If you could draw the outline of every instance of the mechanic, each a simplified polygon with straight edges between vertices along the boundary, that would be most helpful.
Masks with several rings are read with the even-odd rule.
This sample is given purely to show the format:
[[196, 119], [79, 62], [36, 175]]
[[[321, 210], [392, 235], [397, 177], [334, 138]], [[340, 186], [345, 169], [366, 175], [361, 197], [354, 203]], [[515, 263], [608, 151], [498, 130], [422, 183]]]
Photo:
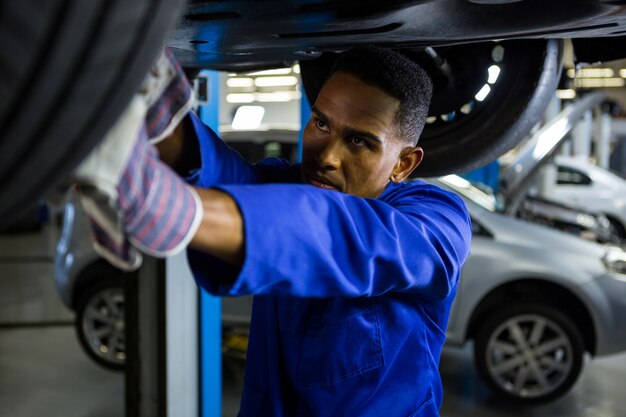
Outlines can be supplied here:
[[[302, 163], [295, 165], [273, 157], [251, 165], [222, 141], [190, 111], [190, 86], [170, 53], [161, 58], [148, 94], [137, 96], [103, 142], [80, 167], [77, 174], [86, 210], [91, 215], [100, 251], [119, 266], [131, 269], [141, 264], [138, 250], [163, 257], [189, 246], [188, 257], [198, 284], [212, 294], [223, 296], [254, 295], [249, 342], [240, 416], [438, 416], [443, 394], [438, 366], [451, 306], [455, 296], [461, 268], [469, 252], [472, 226], [464, 204], [456, 195], [420, 181], [404, 182], [421, 161], [424, 153], [416, 144], [426, 120], [432, 85], [427, 73], [412, 61], [395, 52], [377, 47], [360, 47], [341, 54], [312, 107], [312, 116], [304, 129]], [[165, 161], [175, 169], [166, 167], [149, 141], [157, 144]]]

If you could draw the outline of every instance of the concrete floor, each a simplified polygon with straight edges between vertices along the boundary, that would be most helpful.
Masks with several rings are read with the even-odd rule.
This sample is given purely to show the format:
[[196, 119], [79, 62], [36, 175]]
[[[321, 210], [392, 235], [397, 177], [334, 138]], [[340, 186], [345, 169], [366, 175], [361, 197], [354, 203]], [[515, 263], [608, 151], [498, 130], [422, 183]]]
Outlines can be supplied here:
[[[124, 384], [123, 375], [105, 370], [91, 362], [80, 349], [71, 326], [0, 328], [0, 409], [3, 415], [14, 417], [124, 417]], [[626, 397], [624, 391], [626, 384], [626, 354], [589, 361], [580, 380], [571, 392], [562, 398], [550, 404], [536, 407], [517, 407], [497, 400], [478, 379], [471, 360], [471, 345], [464, 349], [445, 349], [442, 359], [441, 373], [444, 382], [445, 398], [441, 413], [442, 417], [458, 417], [472, 415], [483, 417], [552, 417], [557, 416], [580, 417], [621, 417], [626, 415]], [[226, 358], [224, 363], [223, 388], [223, 417], [235, 417], [237, 413], [243, 366], [243, 361]]]
[[[21, 417], [124, 417], [124, 374], [107, 371], [94, 364], [81, 350], [72, 325], [73, 313], [65, 308], [58, 298], [51, 276], [51, 255], [49, 250], [44, 248], [31, 260], [4, 250], [0, 251], [0, 408], [2, 416]], [[472, 415], [483, 417], [506, 417], [510, 416], [541, 417], [565, 416], [572, 417], [626, 417], [626, 354], [588, 361], [580, 379], [572, 391], [557, 401], [543, 406], [521, 408], [496, 399], [478, 379], [471, 357], [471, 344], [464, 349], [444, 349], [441, 365], [445, 394], [441, 415], [445, 417], [456, 417]], [[239, 359], [225, 358], [223, 365], [223, 417], [236, 417], [238, 408], [244, 362]]]

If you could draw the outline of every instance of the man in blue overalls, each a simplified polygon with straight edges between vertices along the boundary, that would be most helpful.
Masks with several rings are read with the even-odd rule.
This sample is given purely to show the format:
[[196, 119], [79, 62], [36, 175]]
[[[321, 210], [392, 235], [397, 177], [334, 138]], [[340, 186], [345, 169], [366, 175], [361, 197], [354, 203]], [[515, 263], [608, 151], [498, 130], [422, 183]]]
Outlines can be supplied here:
[[[437, 416], [443, 400], [438, 365], [451, 306], [455, 295], [461, 268], [469, 252], [471, 236], [470, 219], [459, 197], [421, 181], [404, 182], [421, 161], [424, 153], [416, 144], [426, 120], [432, 86], [428, 75], [412, 61], [386, 49], [365, 46], [342, 54], [312, 107], [312, 116], [304, 130], [302, 164], [294, 164], [271, 158], [252, 165], [244, 160], [193, 114], [188, 112], [189, 87], [171, 54], [164, 61], [171, 74], [155, 98], [137, 97], [100, 147], [79, 169], [85, 205], [92, 217], [98, 248], [119, 265], [131, 269], [140, 263], [139, 250], [162, 257], [189, 246], [189, 260], [198, 284], [213, 294], [223, 296], [255, 295], [240, 416]], [[161, 155], [187, 183], [161, 162], [152, 144], [158, 136]], [[105, 199], [118, 215], [101, 208]], [[139, 141], [128, 139], [138, 133]]]

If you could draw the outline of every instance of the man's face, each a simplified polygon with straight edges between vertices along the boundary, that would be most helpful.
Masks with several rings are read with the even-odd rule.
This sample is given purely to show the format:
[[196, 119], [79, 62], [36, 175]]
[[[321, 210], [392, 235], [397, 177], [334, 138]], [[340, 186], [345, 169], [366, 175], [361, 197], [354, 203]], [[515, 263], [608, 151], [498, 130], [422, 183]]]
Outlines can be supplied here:
[[408, 145], [397, 137], [394, 118], [400, 104], [399, 100], [372, 86], [367, 85], [354, 76], [346, 73], [336, 72], [327, 81], [321, 90], [312, 110], [312, 115], [303, 133], [302, 178], [304, 182], [322, 188], [332, 189], [357, 196], [375, 198], [381, 194], [390, 180], [404, 180], [393, 177]]

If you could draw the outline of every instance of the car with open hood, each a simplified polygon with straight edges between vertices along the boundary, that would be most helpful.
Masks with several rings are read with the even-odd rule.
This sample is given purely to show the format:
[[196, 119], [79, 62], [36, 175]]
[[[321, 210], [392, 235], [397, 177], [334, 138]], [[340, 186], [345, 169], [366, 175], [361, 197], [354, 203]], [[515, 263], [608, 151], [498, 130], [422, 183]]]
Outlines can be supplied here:
[[555, 157], [553, 163], [556, 167], [557, 175], [556, 181], [550, 188], [549, 198], [554, 201], [573, 206], [580, 209], [593, 211], [605, 215], [610, 223], [613, 234], [626, 241], [626, 178], [621, 174], [599, 166], [593, 163], [587, 158], [560, 155]]

